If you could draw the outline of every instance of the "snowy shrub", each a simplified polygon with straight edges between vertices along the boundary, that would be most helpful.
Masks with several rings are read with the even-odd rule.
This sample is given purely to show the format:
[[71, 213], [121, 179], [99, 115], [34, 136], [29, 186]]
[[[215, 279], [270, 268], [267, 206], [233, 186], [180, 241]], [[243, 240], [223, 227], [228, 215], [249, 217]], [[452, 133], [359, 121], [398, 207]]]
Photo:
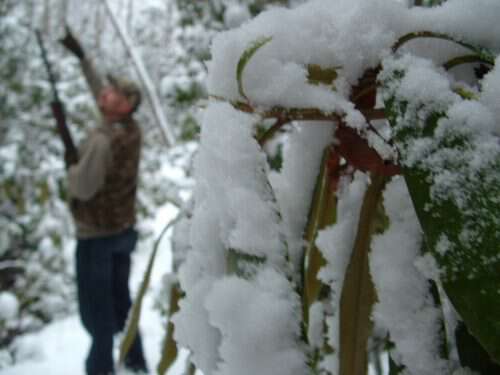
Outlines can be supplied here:
[[[205, 375], [264, 374], [366, 374], [371, 360], [388, 350], [390, 372], [417, 375], [470, 373], [466, 366], [485, 374], [496, 373], [500, 359], [500, 281], [498, 272], [500, 265], [500, 153], [498, 105], [499, 27], [500, 2], [492, 0], [478, 2], [452, 0], [433, 8], [408, 8], [399, 2], [379, 0], [314, 0], [292, 9], [272, 8], [234, 30], [219, 33], [213, 41], [207, 87], [211, 98], [203, 116], [199, 149], [195, 161], [195, 182], [193, 215], [183, 224], [185, 260], [179, 268], [180, 288], [185, 294], [173, 319], [177, 343], [191, 351], [191, 360]], [[281, 141], [283, 164], [278, 171], [270, 167], [265, 145], [272, 137]]]
[[0, 138], [0, 294], [12, 297], [1, 302], [3, 312], [11, 311], [0, 319], [0, 347], [5, 348], [11, 343], [15, 335], [40, 328], [44, 324], [73, 310], [76, 304], [67, 302], [75, 300], [72, 285], [71, 263], [68, 257], [68, 250], [72, 243], [70, 236], [70, 218], [64, 203], [65, 191], [63, 184], [64, 175], [62, 147], [51, 122], [49, 90], [31, 26], [29, 14], [31, 6], [11, 1], [2, 3], [2, 22], [0, 26], [0, 69], [2, 77], [0, 85], [0, 114], [2, 121]]

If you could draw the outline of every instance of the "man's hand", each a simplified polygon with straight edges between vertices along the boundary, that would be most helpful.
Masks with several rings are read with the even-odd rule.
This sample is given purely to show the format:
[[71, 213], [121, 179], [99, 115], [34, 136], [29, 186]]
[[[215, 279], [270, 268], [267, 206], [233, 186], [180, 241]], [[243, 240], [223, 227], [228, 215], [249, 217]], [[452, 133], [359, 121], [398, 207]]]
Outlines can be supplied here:
[[65, 31], [66, 29], [66, 34], [60, 41], [63, 46], [71, 52], [82, 61], [85, 57], [85, 55], [80, 43], [73, 35], [71, 31], [67, 25], [66, 24]]
[[69, 169], [70, 166], [74, 164], [77, 164], [78, 160], [78, 156], [73, 153], [66, 151], [65, 150], [64, 158], [65, 162], [66, 170]]

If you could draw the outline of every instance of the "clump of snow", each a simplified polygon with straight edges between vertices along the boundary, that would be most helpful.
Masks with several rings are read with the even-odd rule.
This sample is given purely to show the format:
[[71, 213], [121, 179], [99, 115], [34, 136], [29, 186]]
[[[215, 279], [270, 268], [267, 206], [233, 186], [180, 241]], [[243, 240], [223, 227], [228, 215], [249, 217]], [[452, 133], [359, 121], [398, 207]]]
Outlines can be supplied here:
[[309, 310], [308, 340], [309, 345], [313, 348], [321, 349], [324, 344], [324, 328], [325, 308], [323, 302], [315, 301], [311, 306]]
[[22, 336], [16, 339], [12, 345], [12, 350], [14, 354], [16, 361], [23, 361], [30, 360], [34, 359], [39, 360], [43, 358], [43, 351], [41, 347], [37, 344], [36, 340], [33, 336], [27, 335], [26, 336]]
[[384, 49], [388, 48], [395, 40], [395, 36], [384, 22], [379, 22], [389, 8], [391, 14], [405, 9], [379, 1], [354, 3], [342, 0], [334, 3], [323, 1], [314, 1], [291, 10], [276, 8], [263, 13], [249, 23], [244, 24], [241, 28], [220, 34], [214, 39], [208, 84], [208, 89], [211, 94], [233, 100], [242, 100], [238, 92], [236, 77], [236, 67], [243, 52], [254, 41], [262, 37], [272, 37], [271, 42], [260, 48], [248, 63], [243, 75], [243, 84], [245, 92], [252, 103], [269, 107], [275, 105], [298, 107], [314, 107], [333, 112], [355, 115], [354, 107], [344, 96], [322, 85], [316, 86], [308, 84], [306, 65], [317, 64], [323, 67], [340, 67], [339, 74], [351, 84], [355, 83], [365, 69], [376, 66]]
[[[492, 28], [499, 29], [492, 15], [500, 6], [493, 0], [473, 4], [463, 0], [447, 1], [445, 5], [430, 9], [408, 8], [401, 4], [377, 0], [342, 1], [315, 0], [293, 9], [275, 8], [263, 13], [239, 28], [218, 34], [213, 41], [208, 88], [211, 94], [231, 100], [245, 100], [239, 95], [236, 74], [237, 64], [246, 48], [261, 37], [272, 37], [271, 41], [259, 49], [250, 59], [243, 74], [242, 81], [245, 92], [251, 103], [258, 106], [313, 107], [327, 111], [355, 117], [357, 112], [348, 100], [349, 90], [333, 91], [322, 85], [312, 85], [307, 82], [307, 65], [312, 64], [337, 68], [339, 86], [354, 85], [366, 70], [377, 67], [382, 59], [387, 55], [398, 38], [410, 32], [423, 30], [449, 34], [457, 38], [499, 49], [500, 45], [493, 36]], [[442, 41], [435, 41], [427, 50], [442, 54], [448, 50], [448, 56], [442, 56], [444, 61], [457, 55], [456, 46], [448, 41], [449, 48], [443, 47]], [[476, 22], [480, 16], [491, 23]], [[407, 45], [404, 51], [412, 51]], [[465, 32], [463, 25], [467, 25]]]
[[177, 77], [166, 76], [161, 80], [160, 87], [160, 92], [163, 96], [174, 95], [177, 87], [178, 87], [178, 82]]
[[[467, 203], [464, 187], [477, 178], [479, 172], [494, 163], [500, 150], [498, 140], [491, 136], [496, 125], [492, 111], [482, 103], [463, 99], [451, 91], [451, 82], [436, 69], [431, 62], [407, 55], [399, 59], [388, 59], [384, 61], [384, 69], [379, 78], [386, 83], [384, 94], [386, 100], [396, 96], [399, 102], [405, 102], [404, 118], [399, 118], [397, 132], [403, 127], [424, 126], [428, 117], [434, 114], [446, 114], [437, 123], [433, 136], [413, 137], [397, 144], [403, 155], [402, 163], [409, 167], [420, 165], [431, 171], [433, 180], [432, 193], [435, 198], [442, 199], [451, 198], [457, 206], [463, 208]], [[399, 74], [404, 74], [400, 80], [393, 77]]]
[[495, 131], [496, 135], [500, 137], [500, 69], [500, 56], [495, 59], [495, 67], [483, 78], [482, 85], [482, 90], [480, 98], [480, 102], [490, 109], [494, 116]]
[[265, 261], [264, 267], [268, 264], [277, 269], [283, 269], [286, 254], [283, 239], [283, 231], [276, 205], [266, 174], [266, 157], [254, 138], [254, 129], [256, 122], [254, 117], [237, 111], [228, 104], [222, 103], [211, 103], [205, 112], [201, 135], [201, 140], [195, 164], [197, 183], [194, 194], [195, 205], [190, 223], [190, 249], [186, 260], [181, 267], [179, 275], [182, 290], [186, 291], [186, 297], [180, 302], [180, 310], [173, 320], [176, 327], [176, 340], [193, 351], [193, 362], [207, 374], [213, 373], [219, 362], [219, 345], [224, 344], [221, 327], [216, 328], [208, 319], [218, 311], [208, 311], [206, 307], [207, 299], [217, 281], [225, 278], [226, 268], [226, 258], [230, 249], [239, 254], [262, 257]]
[[189, 240], [189, 233], [191, 225], [191, 221], [188, 217], [184, 217], [179, 220], [174, 227], [171, 240], [172, 246], [173, 263], [172, 268], [175, 271], [177, 271], [182, 263], [185, 261], [187, 254], [191, 247]]
[[[171, 318], [175, 326], [174, 337], [175, 341], [192, 352], [192, 360], [194, 364], [206, 374], [212, 374], [219, 359], [218, 349], [222, 338], [219, 330], [212, 326], [208, 319], [208, 312], [204, 306], [204, 302], [212, 286], [214, 279], [202, 278], [197, 286], [188, 289], [181, 283], [182, 289], [187, 292], [186, 296], [180, 301], [179, 305], [180, 311]], [[187, 264], [183, 267], [187, 268], [191, 265]]]
[[[486, 269], [494, 263], [495, 249], [490, 246], [477, 245], [487, 240], [483, 227], [497, 228], [500, 222], [496, 215], [488, 214], [498, 207], [497, 191], [500, 181], [497, 171], [500, 163], [500, 141], [495, 133], [497, 126], [495, 108], [491, 100], [465, 100], [452, 91], [453, 77], [442, 74], [433, 64], [416, 57], [405, 56], [401, 58], [389, 58], [384, 61], [384, 70], [380, 76], [384, 86], [384, 99], [398, 98], [392, 108], [399, 112], [394, 129], [396, 134], [402, 135], [396, 143], [401, 155], [401, 164], [411, 168], [415, 168], [428, 176], [430, 200], [425, 210], [441, 212], [443, 205], [451, 205], [456, 212], [449, 219], [455, 222], [449, 228], [443, 227], [441, 231], [448, 236], [447, 240], [456, 246], [452, 252], [443, 237], [435, 239], [436, 255], [439, 262], [446, 264], [445, 277], [452, 279], [461, 273], [472, 279], [481, 274], [480, 267]], [[481, 260], [479, 268], [471, 266], [470, 257]]]
[[258, 274], [253, 282], [235, 277], [227, 277], [215, 283], [211, 292], [206, 299], [206, 305], [210, 318], [210, 323], [219, 329], [222, 335], [222, 342], [219, 348], [221, 360], [217, 367], [217, 374], [224, 375], [252, 375], [256, 374], [269, 375], [300, 375], [308, 373], [305, 356], [298, 344], [300, 332], [299, 320], [300, 302], [288, 281], [282, 275], [271, 269], [267, 269]]
[[410, 10], [418, 22], [417, 23], [419, 30], [430, 30], [440, 33], [448, 34], [460, 40], [500, 51], [500, 41], [495, 36], [500, 34], [500, 26], [497, 21], [498, 14], [500, 14], [500, 3], [495, 0], [489, 0], [478, 2], [471, 2], [467, 0], [452, 0], [443, 2], [441, 5], [431, 8], [421, 7], [415, 7]]
[[372, 242], [372, 250], [370, 256], [370, 270], [376, 289], [379, 302], [374, 307], [373, 318], [378, 326], [386, 330], [395, 344], [393, 358], [399, 363], [405, 365], [409, 373], [427, 375], [448, 373], [448, 364], [439, 356], [441, 343], [440, 328], [442, 313], [433, 304], [428, 281], [415, 266], [415, 262], [419, 257], [422, 245], [422, 237], [421, 230], [403, 179], [395, 178], [387, 186], [384, 196], [384, 206], [391, 223], [389, 228], [382, 234], [375, 237]]
[[[442, 69], [438, 68], [432, 61], [407, 54], [399, 58], [390, 57], [383, 60], [383, 69], [377, 78], [384, 84], [382, 95], [384, 101], [388, 101], [393, 97], [397, 97], [399, 101], [403, 102], [407, 105], [404, 118], [398, 118], [398, 126], [402, 127], [406, 126], [411, 127], [415, 125], [413, 120], [417, 116], [422, 119], [424, 119], [433, 112], [439, 113], [447, 108], [459, 98], [457, 94], [451, 92], [450, 82], [442, 73]], [[405, 162], [411, 165], [422, 156], [418, 154], [410, 154], [405, 158]], [[426, 147], [419, 146], [419, 151], [425, 151]], [[404, 73], [401, 79], [394, 78], [399, 76]]]
[[224, 17], [224, 23], [227, 28], [230, 29], [238, 27], [251, 18], [251, 15], [249, 11], [247, 6], [240, 4], [231, 4], [225, 9], [223, 19]]
[[321, 280], [327, 283], [338, 282], [342, 283], [344, 275], [353, 245], [359, 218], [359, 212], [368, 181], [367, 176], [361, 173], [356, 173], [352, 182], [348, 184], [344, 183], [338, 193], [337, 220], [335, 224], [320, 231], [316, 240], [316, 244], [327, 261], [329, 265], [320, 270], [319, 276]]
[[198, 184], [195, 190], [196, 207], [193, 215], [192, 242], [194, 247], [198, 241], [206, 242], [207, 238], [198, 234], [195, 227], [197, 214], [201, 208], [211, 213], [211, 220], [219, 223], [219, 229], [216, 233], [226, 248], [233, 248], [251, 255], [268, 257], [278, 261], [284, 254], [278, 250], [283, 248], [279, 234], [281, 230], [276, 208], [266, 175], [267, 164], [265, 156], [253, 136], [256, 119], [252, 116], [239, 112], [226, 103], [212, 103], [206, 110], [202, 129], [200, 146], [195, 166]]
[[427, 252], [419, 257], [415, 260], [414, 265], [418, 270], [421, 274], [429, 280], [433, 280], [437, 282], [441, 279], [441, 272], [435, 258], [433, 257], [431, 253]]
[[18, 313], [19, 309], [19, 302], [16, 296], [9, 292], [0, 292], [0, 321], [7, 321], [16, 317]]
[[439, 239], [436, 245], [436, 252], [443, 256], [449, 251], [453, 251], [453, 243], [449, 241], [449, 240], [445, 234], [442, 234]]
[[289, 253], [293, 264], [298, 273], [304, 245], [303, 236], [315, 184], [319, 171], [321, 159], [326, 146], [333, 141], [333, 124], [325, 123], [299, 122], [293, 128], [291, 132], [287, 135], [283, 152], [283, 165], [281, 171], [272, 173], [269, 178], [275, 194], [284, 225]]

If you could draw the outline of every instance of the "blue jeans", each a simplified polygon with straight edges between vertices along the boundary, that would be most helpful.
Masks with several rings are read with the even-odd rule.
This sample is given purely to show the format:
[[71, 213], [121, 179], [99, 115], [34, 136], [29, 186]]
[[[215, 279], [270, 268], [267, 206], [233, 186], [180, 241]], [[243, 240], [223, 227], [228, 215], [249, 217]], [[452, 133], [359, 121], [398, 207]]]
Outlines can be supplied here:
[[[87, 239], [78, 239], [76, 253], [76, 271], [79, 307], [80, 315], [83, 325], [90, 335], [92, 340], [91, 347], [86, 362], [86, 371], [88, 375], [106, 375], [114, 373], [113, 355], [113, 335], [124, 328], [131, 302], [128, 283], [130, 271], [130, 255], [134, 249], [137, 241], [137, 233], [132, 227], [120, 233], [111, 236]], [[136, 371], [141, 370], [146, 372], [146, 365], [143, 353], [141, 339], [138, 334], [125, 361], [125, 366]]]

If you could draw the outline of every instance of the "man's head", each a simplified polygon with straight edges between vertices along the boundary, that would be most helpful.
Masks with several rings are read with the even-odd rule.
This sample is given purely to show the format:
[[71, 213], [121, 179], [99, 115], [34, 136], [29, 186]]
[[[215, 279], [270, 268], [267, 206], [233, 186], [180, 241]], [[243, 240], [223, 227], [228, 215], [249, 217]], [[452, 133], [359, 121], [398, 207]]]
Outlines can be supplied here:
[[111, 122], [118, 121], [127, 118], [137, 109], [141, 102], [141, 93], [137, 85], [133, 82], [127, 79], [122, 78], [118, 78], [108, 75], [109, 84], [102, 89], [98, 99], [98, 105], [104, 116], [106, 121]]

